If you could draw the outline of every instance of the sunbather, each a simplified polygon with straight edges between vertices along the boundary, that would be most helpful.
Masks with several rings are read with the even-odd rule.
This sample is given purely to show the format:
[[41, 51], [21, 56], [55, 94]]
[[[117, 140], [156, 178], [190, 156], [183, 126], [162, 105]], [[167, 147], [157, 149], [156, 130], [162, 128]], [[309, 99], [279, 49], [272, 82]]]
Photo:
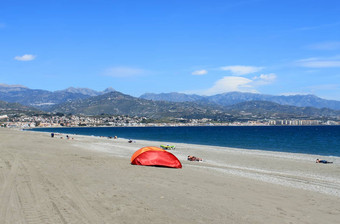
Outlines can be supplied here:
[[316, 159], [316, 163], [322, 163], [326, 164], [328, 163], [332, 163], [334, 162], [330, 162], [326, 160], [322, 160]]
[[202, 161], [202, 159], [194, 156], [188, 155], [187, 159], [190, 161]]

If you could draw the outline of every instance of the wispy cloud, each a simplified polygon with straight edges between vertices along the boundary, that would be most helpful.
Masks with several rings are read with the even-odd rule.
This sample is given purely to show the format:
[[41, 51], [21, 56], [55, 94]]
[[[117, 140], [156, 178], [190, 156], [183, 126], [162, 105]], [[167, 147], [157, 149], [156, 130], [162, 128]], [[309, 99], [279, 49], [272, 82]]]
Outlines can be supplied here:
[[208, 71], [203, 69], [204, 70], [197, 70], [193, 72], [192, 71], [192, 75], [204, 75], [208, 73]]
[[129, 67], [110, 67], [112, 68], [108, 68], [104, 73], [104, 75], [112, 77], [129, 77], [138, 76], [142, 75], [146, 73], [146, 71], [142, 69]]
[[7, 27], [6, 26], [5, 23], [1, 23], [0, 21], [0, 29], [3, 28]]
[[306, 59], [298, 60], [296, 63], [298, 66], [310, 68], [329, 68], [340, 67], [340, 59], [334, 58], [308, 58]]
[[245, 75], [257, 72], [262, 70], [263, 68], [264, 67], [247, 66], [237, 65], [233, 65], [235, 66], [227, 66], [221, 67], [221, 70], [228, 71], [229, 71], [234, 75]]
[[340, 49], [340, 41], [331, 41], [327, 42], [318, 43], [311, 45], [307, 46], [307, 48], [315, 50], [336, 50]]
[[35, 59], [36, 57], [36, 56], [29, 54], [24, 54], [26, 55], [19, 56], [15, 56], [14, 59], [18, 61], [31, 61]]
[[320, 85], [308, 86], [307, 89], [308, 89], [312, 92], [314, 92], [322, 90], [338, 90], [340, 87], [340, 85], [338, 84], [322, 84], [324, 85]]
[[340, 26], [340, 22], [334, 22], [336, 23], [322, 24], [314, 26], [308, 26], [297, 28], [297, 30], [305, 31], [310, 30], [314, 30], [326, 28]]
[[300, 92], [285, 92], [287, 93], [282, 93], [278, 95], [287, 96], [302, 95], [308, 95], [312, 93]]

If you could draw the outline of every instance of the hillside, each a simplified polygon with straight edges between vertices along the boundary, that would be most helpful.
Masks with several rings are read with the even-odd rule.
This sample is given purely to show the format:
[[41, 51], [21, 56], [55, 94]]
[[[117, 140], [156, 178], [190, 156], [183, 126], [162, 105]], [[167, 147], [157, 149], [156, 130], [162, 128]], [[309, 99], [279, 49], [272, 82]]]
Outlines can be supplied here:
[[0, 101], [0, 115], [5, 114], [20, 113], [32, 112], [36, 112], [38, 111], [37, 109], [32, 107], [26, 106], [16, 103], [9, 103], [4, 101]]
[[104, 114], [138, 116], [143, 116], [156, 119], [169, 118], [209, 118], [223, 121], [257, 117], [258, 118], [271, 117], [280, 118], [323, 117], [333, 117], [340, 116], [340, 111], [336, 111], [328, 109], [321, 109], [305, 107], [286, 106], [271, 102], [259, 101], [245, 102], [225, 107], [211, 103], [207, 104], [203, 104], [196, 102], [172, 102], [147, 100], [134, 97], [116, 91], [107, 94], [57, 105], [52, 108], [52, 112], [70, 113], [74, 114], [95, 115]]
[[196, 118], [211, 117], [217, 114], [221, 114], [223, 112], [214, 107], [208, 107], [200, 105], [196, 103], [185, 103], [163, 102], [153, 101], [141, 99], [134, 97], [116, 91], [110, 93], [98, 96], [57, 105], [52, 108], [53, 112], [71, 113], [75, 114], [94, 115], [107, 114], [118, 115], [141, 116], [157, 119], [166, 117], [169, 118], [181, 117], [188, 118], [186, 117]]
[[325, 108], [320, 109], [311, 107], [300, 107], [285, 105], [279, 105], [281, 104], [265, 101], [247, 101], [249, 102], [244, 102], [233, 105], [226, 107], [227, 111], [232, 114], [238, 113], [242, 113], [242, 112], [251, 114], [253, 116], [264, 118], [277, 117], [281, 118], [285, 118], [285, 119], [294, 117], [297, 118], [315, 118], [330, 117], [335, 118], [340, 116], [340, 111], [333, 110]]

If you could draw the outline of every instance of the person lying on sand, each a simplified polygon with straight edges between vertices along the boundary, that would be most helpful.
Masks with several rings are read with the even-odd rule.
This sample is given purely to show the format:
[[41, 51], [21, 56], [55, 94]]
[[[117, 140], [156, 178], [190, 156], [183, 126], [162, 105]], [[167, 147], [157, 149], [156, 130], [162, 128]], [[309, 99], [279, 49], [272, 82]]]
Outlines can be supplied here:
[[323, 164], [332, 163], [334, 162], [328, 162], [330, 161], [316, 159], [316, 163], [325, 163]]
[[202, 159], [194, 156], [188, 155], [187, 159], [190, 161], [202, 161]]

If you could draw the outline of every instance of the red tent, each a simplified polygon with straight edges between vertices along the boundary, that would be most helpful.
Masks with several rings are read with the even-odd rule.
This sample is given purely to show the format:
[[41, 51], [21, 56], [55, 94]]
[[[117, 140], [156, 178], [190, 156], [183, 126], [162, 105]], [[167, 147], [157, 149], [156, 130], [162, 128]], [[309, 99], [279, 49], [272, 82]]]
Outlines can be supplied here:
[[176, 168], [182, 168], [182, 166], [178, 158], [171, 153], [160, 148], [156, 147], [145, 147], [138, 150], [132, 155], [131, 160], [131, 164], [135, 165], [154, 166], [162, 166]]

